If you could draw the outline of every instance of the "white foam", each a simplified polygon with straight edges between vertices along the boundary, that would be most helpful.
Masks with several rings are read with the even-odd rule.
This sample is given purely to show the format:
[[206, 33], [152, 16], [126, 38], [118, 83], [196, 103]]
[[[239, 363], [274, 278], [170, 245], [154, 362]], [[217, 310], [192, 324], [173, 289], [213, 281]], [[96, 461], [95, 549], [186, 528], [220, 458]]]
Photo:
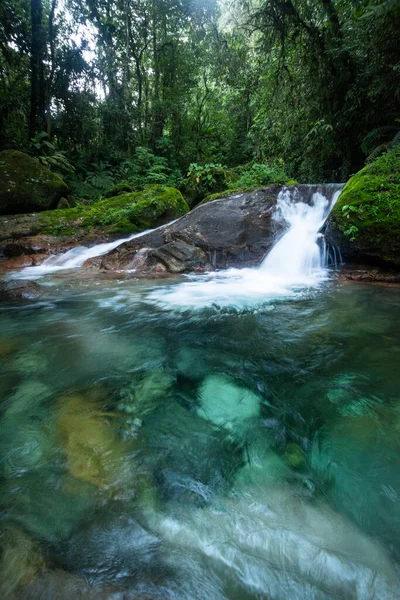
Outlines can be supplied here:
[[324, 263], [324, 254], [318, 244], [319, 231], [338, 197], [340, 192], [335, 193], [331, 202], [320, 192], [314, 193], [311, 204], [296, 200], [289, 190], [283, 190], [278, 197], [275, 218], [287, 228], [258, 268], [248, 269], [233, 269], [192, 277], [190, 281], [180, 284], [155, 290], [148, 295], [148, 300], [164, 308], [185, 308], [198, 309], [210, 306], [242, 308], [266, 302], [272, 299], [289, 296], [303, 292], [305, 288], [314, 288], [327, 279], [328, 273]]
[[[124, 243], [143, 236], [159, 229], [164, 226], [161, 226], [156, 228], [147, 230], [133, 234], [128, 237], [116, 240], [112, 242], [102, 243], [91, 247], [79, 246], [73, 248], [63, 254], [53, 255], [47, 258], [41, 265], [32, 267], [27, 267], [19, 271], [12, 273], [12, 279], [35, 279], [62, 270], [73, 269], [80, 268], [89, 259], [104, 255], [116, 248]], [[167, 224], [172, 225], [176, 220]]]

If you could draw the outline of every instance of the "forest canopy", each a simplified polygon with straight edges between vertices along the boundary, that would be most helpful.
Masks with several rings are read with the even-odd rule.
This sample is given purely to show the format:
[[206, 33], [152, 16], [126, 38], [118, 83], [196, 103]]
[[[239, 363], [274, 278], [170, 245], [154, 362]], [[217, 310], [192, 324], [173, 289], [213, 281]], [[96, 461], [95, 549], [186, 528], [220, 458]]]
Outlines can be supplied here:
[[151, 182], [179, 185], [188, 173], [211, 190], [222, 171], [231, 169], [231, 181], [244, 176], [250, 184], [282, 176], [308, 182], [343, 181], [383, 151], [400, 143], [400, 2], [392, 0], [166, 0], [2, 0], [0, 11], [0, 150], [13, 149], [29, 153], [65, 178], [76, 197], [94, 201], [116, 183], [125, 182], [139, 187]]

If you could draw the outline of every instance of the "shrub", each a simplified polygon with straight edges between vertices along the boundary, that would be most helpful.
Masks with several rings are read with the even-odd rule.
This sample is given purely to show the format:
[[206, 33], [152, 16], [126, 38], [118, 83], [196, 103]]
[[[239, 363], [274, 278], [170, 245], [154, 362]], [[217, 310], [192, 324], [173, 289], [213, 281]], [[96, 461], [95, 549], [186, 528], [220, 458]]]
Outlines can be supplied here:
[[235, 189], [247, 189], [255, 187], [273, 184], [284, 184], [289, 181], [289, 177], [286, 172], [283, 162], [278, 162], [272, 165], [256, 163], [252, 165], [248, 170], [244, 171], [234, 186]]

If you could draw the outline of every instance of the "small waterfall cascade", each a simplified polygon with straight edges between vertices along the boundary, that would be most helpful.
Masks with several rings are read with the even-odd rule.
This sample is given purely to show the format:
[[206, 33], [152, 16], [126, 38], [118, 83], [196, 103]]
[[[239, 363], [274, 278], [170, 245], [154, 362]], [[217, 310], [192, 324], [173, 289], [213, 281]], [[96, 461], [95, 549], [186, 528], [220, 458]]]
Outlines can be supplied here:
[[33, 267], [27, 267], [18, 272], [13, 273], [13, 278], [26, 279], [30, 279], [39, 278], [45, 275], [62, 270], [79, 268], [89, 259], [104, 255], [124, 243], [143, 236], [160, 228], [155, 228], [136, 233], [124, 238], [105, 243], [98, 244], [91, 247], [81, 246], [77, 246], [62, 254], [52, 255], [45, 259], [41, 265]]
[[292, 283], [300, 282], [306, 280], [322, 270], [327, 265], [328, 251], [323, 236], [320, 231], [330, 211], [337, 199], [341, 190], [336, 190], [331, 198], [319, 191], [313, 193], [310, 202], [306, 203], [303, 199], [297, 197], [296, 191], [287, 188], [280, 192], [277, 199], [277, 210], [275, 214], [275, 219], [287, 227], [284, 232], [260, 265], [259, 270], [267, 275], [284, 279]]
[[338, 261], [339, 255], [335, 254], [335, 250], [328, 247], [320, 231], [339, 195], [343, 186], [338, 183], [324, 186], [301, 186], [297, 188], [285, 188], [279, 193], [274, 218], [281, 227], [283, 231], [260, 265], [256, 268], [234, 269], [210, 273], [200, 276], [192, 276], [190, 281], [151, 292], [147, 299], [164, 308], [178, 307], [185, 308], [203, 308], [207, 306], [221, 306], [240, 308], [268, 301], [274, 298], [289, 296], [317, 286], [328, 277], [327, 267]]

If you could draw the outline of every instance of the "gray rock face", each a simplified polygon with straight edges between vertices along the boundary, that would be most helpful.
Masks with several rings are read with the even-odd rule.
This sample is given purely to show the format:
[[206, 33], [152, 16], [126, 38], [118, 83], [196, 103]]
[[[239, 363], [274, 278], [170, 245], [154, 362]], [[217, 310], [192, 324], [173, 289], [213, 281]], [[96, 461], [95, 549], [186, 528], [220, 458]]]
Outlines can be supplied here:
[[[137, 269], [138, 272], [162, 272], [181, 273], [189, 271], [200, 271], [237, 266], [252, 266], [260, 262], [272, 244], [280, 227], [272, 217], [281, 186], [270, 186], [249, 192], [243, 192], [199, 206], [177, 221], [139, 238], [126, 242], [100, 259], [96, 265], [103, 269], [113, 270]], [[149, 249], [145, 254], [142, 250], [140, 262], [136, 257], [139, 251], [145, 248]]]
[[42, 294], [42, 287], [33, 281], [21, 280], [13, 280], [7, 281], [0, 282], [0, 301], [31, 300], [40, 297]]

